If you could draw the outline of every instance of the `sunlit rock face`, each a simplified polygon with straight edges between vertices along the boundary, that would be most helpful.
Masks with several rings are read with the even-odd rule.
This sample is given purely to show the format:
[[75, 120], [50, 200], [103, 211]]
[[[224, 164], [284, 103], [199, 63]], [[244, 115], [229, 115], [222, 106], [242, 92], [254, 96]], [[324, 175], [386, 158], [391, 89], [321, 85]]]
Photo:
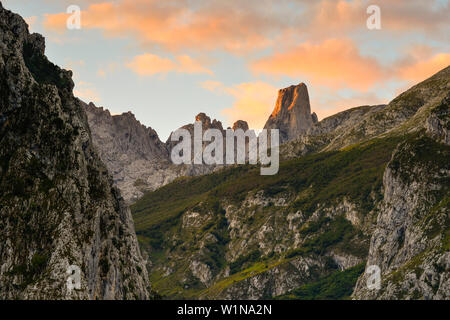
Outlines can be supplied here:
[[278, 96], [274, 110], [267, 121], [264, 128], [267, 129], [280, 129], [280, 138], [282, 142], [291, 140], [297, 137], [301, 134], [306, 133], [308, 129], [312, 127], [315, 122], [317, 122], [317, 117], [315, 114], [311, 115], [311, 110], [307, 86], [303, 82], [298, 85], [289, 87], [279, 90]]

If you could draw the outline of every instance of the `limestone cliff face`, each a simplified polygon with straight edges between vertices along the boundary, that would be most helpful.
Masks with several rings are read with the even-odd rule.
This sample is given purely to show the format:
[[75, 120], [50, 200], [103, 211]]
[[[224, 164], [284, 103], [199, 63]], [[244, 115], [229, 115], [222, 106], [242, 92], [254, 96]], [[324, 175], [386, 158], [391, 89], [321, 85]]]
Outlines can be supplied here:
[[450, 146], [450, 126], [448, 125], [450, 121], [450, 112], [448, 107], [450, 106], [450, 93], [442, 101], [437, 108], [433, 108], [426, 122], [426, 131], [431, 137], [437, 141]]
[[[108, 110], [101, 107], [97, 107], [92, 103], [87, 104], [82, 103], [86, 112], [91, 130], [93, 142], [99, 153], [100, 157], [107, 166], [113, 177], [114, 183], [119, 189], [128, 203], [134, 202], [146, 192], [154, 190], [169, 183], [180, 176], [193, 176], [208, 173], [214, 170], [213, 166], [199, 165], [174, 165], [170, 158], [170, 152], [177, 142], [172, 142], [169, 137], [166, 143], [161, 142], [155, 130], [146, 127], [139, 122], [131, 112], [112, 116]], [[204, 113], [200, 113], [195, 117], [195, 121], [200, 121], [204, 130], [212, 128], [218, 129], [224, 132], [220, 121], [212, 120]], [[182, 127], [190, 132], [192, 137], [194, 133], [194, 124], [189, 124]]]
[[317, 121], [317, 116], [311, 112], [309, 97], [307, 87], [304, 83], [279, 90], [279, 92], [274, 111], [270, 116], [265, 125], [265, 129], [280, 129], [280, 138], [282, 142], [288, 141], [298, 137], [301, 133], [306, 133], [308, 129], [312, 127]]
[[[44, 54], [45, 47], [44, 38], [37, 34], [29, 34], [26, 23], [21, 17], [6, 10], [0, 5], [0, 299], [149, 299], [149, 288], [147, 270], [139, 249], [130, 212], [93, 146], [86, 116], [81, 102], [72, 95], [73, 84], [70, 71], [63, 70], [48, 61]], [[66, 286], [68, 268], [71, 264], [79, 267], [81, 272], [81, 288], [70, 291]]]
[[120, 115], [111, 116], [108, 110], [103, 110], [103, 108], [98, 108], [92, 103], [85, 106], [93, 137], [98, 144], [105, 146], [100, 150], [100, 156], [106, 160], [106, 164], [115, 155], [119, 152], [119, 157], [127, 157], [129, 162], [139, 159], [151, 160], [153, 159], [168, 160], [168, 152], [163, 142], [161, 142], [155, 130], [146, 127], [139, 122], [131, 112], [127, 112]]
[[425, 122], [428, 130], [427, 135], [405, 141], [396, 148], [384, 174], [384, 197], [370, 244], [367, 266], [376, 265], [381, 269], [381, 290], [369, 290], [367, 286], [367, 276], [360, 277], [353, 296], [357, 299], [448, 299], [450, 295], [450, 253], [449, 249], [450, 207], [449, 201], [450, 147], [447, 141], [450, 111], [449, 95], [434, 106]]
[[155, 189], [171, 181], [179, 176], [180, 170], [171, 166], [168, 150], [165, 143], [161, 142], [155, 130], [146, 127], [136, 120], [135, 116], [130, 112], [112, 116], [108, 110], [96, 106], [92, 103], [88, 104], [83, 103], [91, 130], [93, 142], [97, 149], [100, 157], [106, 165], [113, 176], [115, 185], [120, 189], [126, 201], [131, 202], [140, 197], [144, 192]]

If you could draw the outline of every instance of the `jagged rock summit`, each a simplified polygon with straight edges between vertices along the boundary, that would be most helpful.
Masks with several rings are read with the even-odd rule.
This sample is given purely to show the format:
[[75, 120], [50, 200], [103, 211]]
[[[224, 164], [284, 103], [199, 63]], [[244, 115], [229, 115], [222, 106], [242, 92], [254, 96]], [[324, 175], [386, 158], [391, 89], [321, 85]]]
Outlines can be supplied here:
[[309, 96], [307, 86], [303, 83], [298, 84], [279, 90], [278, 96], [274, 110], [267, 121], [264, 128], [267, 129], [279, 129], [281, 142], [289, 141], [296, 138], [301, 134], [306, 133], [308, 129], [312, 127], [314, 123], [317, 123], [317, 116], [315, 113], [311, 114]]
[[[140, 123], [131, 112], [126, 112], [119, 115], [113, 115], [106, 109], [96, 106], [92, 103], [82, 103], [87, 115], [92, 134], [92, 140], [102, 159], [113, 176], [115, 185], [120, 189], [125, 200], [131, 204], [146, 192], [154, 190], [169, 183], [180, 176], [191, 176], [212, 172], [213, 167], [199, 165], [195, 166], [175, 165], [171, 162], [170, 155], [171, 149], [176, 143], [169, 140], [165, 143], [160, 140], [155, 130]], [[223, 130], [221, 122], [216, 120], [212, 120], [204, 113], [200, 113], [195, 117], [195, 121], [201, 121], [204, 130], [212, 128]], [[181, 128], [188, 129], [193, 136], [194, 128], [193, 124], [187, 124]]]
[[238, 129], [242, 129], [244, 132], [248, 130], [249, 130], [249, 126], [247, 122], [242, 120], [239, 120], [235, 122], [232, 127], [232, 130], [235, 131]]
[[101, 158], [108, 168], [109, 172], [113, 175], [115, 185], [120, 189], [126, 201], [130, 201], [141, 196], [146, 191], [155, 189], [177, 177], [171, 170], [165, 170], [170, 167], [168, 148], [159, 138], [155, 130], [140, 123], [131, 112], [125, 112], [119, 115], [113, 115], [106, 109], [95, 106], [92, 102], [88, 104], [82, 103], [86, 112], [91, 130], [93, 142], [97, 149]]
[[[149, 270], [151, 277], [166, 275], [155, 286], [159, 293], [170, 298], [233, 299], [269, 299], [273, 297], [285, 299], [449, 299], [450, 289], [449, 195], [450, 159], [450, 66], [413, 87], [385, 105], [363, 106], [344, 111], [323, 120], [295, 139], [281, 146], [281, 155], [289, 149], [292, 154], [289, 161], [282, 161], [275, 179], [266, 179], [250, 168], [234, 167], [197, 179], [182, 179], [146, 195], [133, 206], [136, 228], [145, 250], [160, 253], [150, 256], [151, 264]], [[372, 272], [364, 272], [365, 267], [378, 266], [381, 273], [379, 290], [369, 287]], [[183, 197], [185, 190], [196, 192], [189, 203]]]
[[[181, 176], [190, 176], [208, 173], [216, 169], [212, 166], [200, 165], [175, 165], [171, 162], [170, 155], [172, 148], [177, 144], [169, 138], [165, 143], [160, 140], [155, 130], [140, 123], [131, 112], [126, 112], [119, 115], [113, 115], [106, 109], [95, 106], [92, 102], [88, 104], [81, 102], [86, 112], [92, 136], [93, 142], [99, 153], [100, 157], [106, 165], [113, 176], [115, 185], [119, 188], [126, 201], [131, 203], [138, 199], [146, 192], [154, 190], [168, 183]], [[201, 121], [203, 131], [210, 129], [217, 129], [225, 133], [221, 122], [208, 116], [203, 112], [196, 115], [194, 121]], [[242, 120], [237, 120], [233, 126], [233, 130], [239, 129], [248, 130], [248, 123]], [[190, 132], [193, 139], [194, 127], [192, 122], [181, 127]]]
[[[0, 299], [147, 299], [150, 291], [146, 266], [139, 249], [131, 215], [93, 145], [87, 119], [81, 102], [72, 95], [73, 88], [72, 73], [62, 69], [50, 62], [44, 54], [45, 48], [44, 38], [37, 34], [30, 35], [25, 21], [19, 16], [3, 8], [0, 2]], [[80, 275], [80, 287], [71, 288], [67, 286], [69, 269]]]
[[[113, 158], [112, 153], [119, 152], [122, 157], [126, 158], [128, 161], [140, 159], [150, 160], [155, 158], [168, 160], [168, 152], [163, 142], [159, 138], [155, 130], [149, 127], [144, 126], [138, 121], [133, 113], [127, 112], [120, 115], [111, 115], [109, 110], [105, 110], [101, 107], [96, 107], [92, 102], [87, 105], [83, 104], [87, 113], [89, 122], [91, 127], [95, 128], [92, 132], [95, 141], [104, 147], [99, 149], [101, 158], [108, 164]], [[113, 171], [117, 168], [112, 168]], [[133, 159], [127, 159], [132, 157]]]

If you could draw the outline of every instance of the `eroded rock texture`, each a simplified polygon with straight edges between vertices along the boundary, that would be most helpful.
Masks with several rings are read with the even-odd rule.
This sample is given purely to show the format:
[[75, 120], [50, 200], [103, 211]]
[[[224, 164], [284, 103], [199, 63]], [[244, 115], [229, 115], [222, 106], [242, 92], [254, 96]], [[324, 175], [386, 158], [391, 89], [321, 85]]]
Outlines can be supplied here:
[[[72, 95], [73, 84], [70, 71], [63, 70], [48, 61], [44, 54], [45, 48], [44, 38], [38, 34], [29, 34], [27, 25], [21, 17], [6, 10], [0, 5], [0, 299], [145, 299], [150, 297], [147, 271], [139, 249], [130, 212], [93, 146], [86, 116], [81, 102]], [[81, 288], [70, 292], [66, 286], [67, 270], [72, 264], [81, 268]]]
[[274, 111], [270, 116], [265, 125], [264, 129], [279, 129], [281, 142], [285, 142], [297, 138], [301, 133], [306, 133], [308, 129], [312, 127], [314, 123], [317, 123], [317, 117], [315, 114], [311, 114], [311, 109], [307, 87], [304, 83], [279, 90], [279, 92]]

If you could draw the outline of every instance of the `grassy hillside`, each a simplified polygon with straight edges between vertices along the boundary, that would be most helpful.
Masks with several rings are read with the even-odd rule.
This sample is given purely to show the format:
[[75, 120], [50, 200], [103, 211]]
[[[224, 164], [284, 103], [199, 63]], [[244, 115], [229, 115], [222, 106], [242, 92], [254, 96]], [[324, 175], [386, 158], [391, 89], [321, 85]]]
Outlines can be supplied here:
[[364, 271], [365, 266], [363, 263], [342, 271], [338, 271], [315, 282], [301, 286], [301, 287], [290, 292], [288, 294], [276, 297], [276, 299], [283, 300], [338, 300], [349, 299], [358, 278]]
[[[448, 134], [448, 99], [450, 66], [407, 91], [385, 106], [371, 108], [372, 112], [348, 111], [354, 115], [342, 128], [338, 125], [347, 120], [347, 113], [338, 114], [327, 123], [323, 122], [324, 132], [297, 140], [283, 146], [294, 159], [282, 161], [278, 175], [261, 177], [259, 167], [249, 165], [232, 167], [204, 176], [179, 179], [153, 192], [147, 194], [132, 206], [139, 241], [143, 249], [150, 255], [150, 279], [154, 288], [166, 298], [229, 298], [233, 299], [270, 298], [287, 293], [286, 298], [346, 298], [368, 256], [369, 243], [380, 212], [384, 210], [380, 205], [383, 200], [383, 175], [390, 160], [393, 172], [405, 180], [405, 190], [410, 189], [409, 183], [416, 180], [421, 189], [426, 189], [423, 179], [414, 175], [424, 174], [431, 168], [444, 168], [447, 160], [442, 143]], [[425, 212], [430, 205], [431, 222], [448, 202], [448, 193], [445, 181], [419, 201]], [[392, 152], [403, 145], [411, 146], [411, 152], [396, 152], [397, 158], [391, 160]], [[443, 233], [440, 219], [437, 227], [425, 228], [431, 235]], [[423, 169], [415, 172], [416, 165]], [[401, 236], [398, 245], [403, 246]]]
[[374, 189], [380, 189], [382, 182], [382, 174], [386, 164], [389, 160], [392, 151], [402, 138], [396, 137], [381, 139], [375, 139], [368, 143], [353, 146], [341, 151], [330, 152], [310, 155], [297, 159], [281, 163], [279, 173], [273, 176], [260, 176], [259, 167], [246, 165], [223, 170], [219, 172], [197, 177], [183, 177], [153, 192], [147, 194], [131, 206], [138, 232], [150, 229], [154, 226], [161, 225], [179, 217], [186, 209], [193, 207], [202, 201], [214, 199], [226, 199], [235, 203], [241, 202], [249, 191], [257, 189], [264, 190], [266, 195], [274, 195], [288, 188], [298, 193], [312, 187], [310, 198], [297, 200], [293, 205], [310, 213], [317, 204], [338, 197], [346, 196], [360, 204], [364, 209], [371, 210], [373, 203], [369, 193]]
[[[282, 215], [281, 211], [302, 212], [309, 218], [318, 207], [332, 207], [344, 198], [356, 205], [361, 215], [368, 215], [382, 196], [382, 178], [384, 170], [394, 148], [405, 137], [388, 137], [349, 147], [343, 150], [310, 155], [281, 163], [279, 174], [272, 176], [261, 176], [257, 166], [238, 166], [204, 176], [178, 179], [172, 183], [146, 195], [132, 206], [138, 237], [142, 246], [150, 255], [150, 259], [155, 267], [151, 273], [152, 284], [157, 291], [168, 297], [194, 297], [219, 293], [228, 286], [259, 273], [266, 272], [281, 263], [285, 263], [299, 256], [323, 255], [333, 249], [364, 258], [367, 254], [368, 246], [367, 237], [342, 216], [331, 218], [324, 215], [301, 226], [302, 245], [289, 244], [284, 252], [273, 252], [262, 254], [257, 247], [248, 248], [234, 259], [226, 259], [231, 247], [240, 245], [240, 239], [231, 239], [224, 207], [231, 205], [240, 208], [249, 193], [262, 190], [266, 198], [273, 198], [286, 193], [293, 195], [287, 206], [282, 209], [270, 204], [243, 222], [251, 230], [257, 230], [265, 220], [273, 216]], [[208, 289], [190, 275], [189, 265], [185, 260], [198, 255], [202, 249], [202, 259], [210, 268], [219, 281]], [[185, 230], [182, 217], [191, 211], [202, 212], [213, 217], [195, 230]], [[200, 246], [209, 233], [219, 241], [206, 244], [206, 250]], [[160, 266], [170, 267], [174, 271], [169, 275], [165, 275]], [[187, 275], [190, 279], [188, 287], [180, 280]], [[220, 273], [228, 267], [230, 274], [221, 278]], [[326, 272], [331, 273], [336, 268], [329, 268]]]

